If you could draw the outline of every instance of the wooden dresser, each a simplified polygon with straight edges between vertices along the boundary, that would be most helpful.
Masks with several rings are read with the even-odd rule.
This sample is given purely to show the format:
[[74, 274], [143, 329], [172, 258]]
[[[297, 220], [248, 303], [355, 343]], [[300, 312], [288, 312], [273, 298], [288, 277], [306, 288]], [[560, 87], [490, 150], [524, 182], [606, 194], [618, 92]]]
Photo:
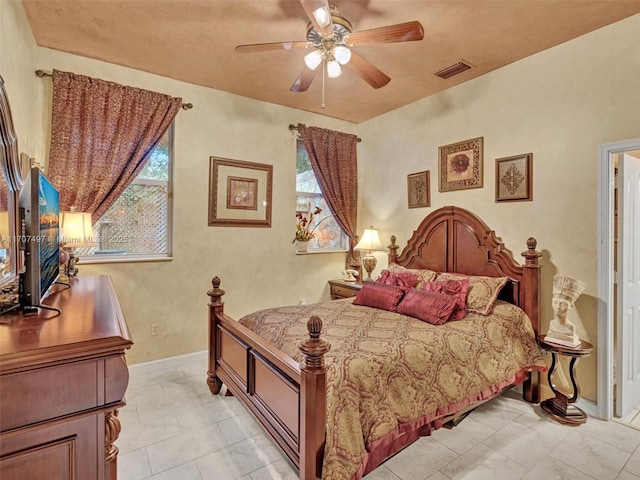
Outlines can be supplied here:
[[112, 480], [117, 478], [117, 448], [114, 443], [120, 433], [120, 423], [117, 417], [118, 408], [124, 405], [124, 395], [129, 378], [124, 351], [132, 346], [132, 341], [111, 280], [106, 275], [72, 278], [71, 288], [65, 289], [57, 284], [43, 303], [62, 310], [56, 318], [54, 312], [43, 310], [36, 316], [25, 316], [19, 313], [11, 313], [0, 316], [0, 479], [7, 480], [45, 479], [50, 480]]

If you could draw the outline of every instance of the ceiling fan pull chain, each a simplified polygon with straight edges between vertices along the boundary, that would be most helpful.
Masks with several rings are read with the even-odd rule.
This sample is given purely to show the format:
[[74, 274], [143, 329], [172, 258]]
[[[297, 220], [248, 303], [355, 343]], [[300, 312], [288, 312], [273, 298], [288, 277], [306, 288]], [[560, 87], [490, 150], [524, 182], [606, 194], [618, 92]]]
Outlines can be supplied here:
[[323, 58], [323, 63], [322, 82], [322, 95], [321, 108], [325, 109], [325, 86], [326, 66], [326, 62]]

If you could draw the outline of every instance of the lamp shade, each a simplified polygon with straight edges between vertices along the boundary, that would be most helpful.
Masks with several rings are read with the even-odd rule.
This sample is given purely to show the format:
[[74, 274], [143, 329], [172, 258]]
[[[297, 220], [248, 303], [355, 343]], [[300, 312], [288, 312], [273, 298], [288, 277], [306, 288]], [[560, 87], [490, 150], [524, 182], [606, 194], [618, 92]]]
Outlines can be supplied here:
[[336, 61], [343, 65], [347, 64], [350, 60], [351, 56], [351, 52], [348, 47], [342, 46], [336, 46], [334, 50], [334, 57]]
[[321, 50], [315, 50], [308, 54], [304, 57], [304, 61], [307, 67], [312, 70], [315, 70], [322, 61], [323, 57]]
[[371, 251], [376, 250], [384, 250], [380, 240], [378, 231], [372, 228], [365, 229], [358, 243], [354, 248], [360, 250], [367, 250]]
[[331, 18], [330, 10], [328, 6], [324, 6], [313, 10], [313, 15], [319, 26], [323, 28], [329, 26]]
[[335, 60], [332, 60], [327, 62], [327, 76], [330, 78], [335, 78], [339, 77], [342, 73], [342, 71], [339, 63]]
[[71, 212], [60, 212], [60, 225], [63, 232], [62, 237], [62, 242], [69, 247], [87, 247], [97, 245], [92, 226], [91, 213], [70, 211]]

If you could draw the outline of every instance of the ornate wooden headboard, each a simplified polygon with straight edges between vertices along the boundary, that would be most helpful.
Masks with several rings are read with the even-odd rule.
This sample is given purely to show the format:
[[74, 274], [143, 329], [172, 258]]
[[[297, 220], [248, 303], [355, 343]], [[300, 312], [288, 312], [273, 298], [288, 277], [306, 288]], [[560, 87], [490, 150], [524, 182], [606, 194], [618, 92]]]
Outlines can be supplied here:
[[529, 316], [537, 336], [539, 324], [539, 293], [540, 271], [538, 260], [541, 255], [535, 248], [537, 243], [534, 238], [527, 239], [527, 249], [522, 254], [526, 259], [524, 265], [519, 264], [497, 236], [484, 222], [474, 214], [459, 207], [447, 206], [434, 211], [425, 218], [414, 232], [403, 251], [398, 256], [394, 236], [390, 246], [389, 261], [409, 268], [428, 269], [440, 272], [454, 272], [466, 274], [508, 278], [508, 282], [500, 293], [499, 298], [521, 307]]

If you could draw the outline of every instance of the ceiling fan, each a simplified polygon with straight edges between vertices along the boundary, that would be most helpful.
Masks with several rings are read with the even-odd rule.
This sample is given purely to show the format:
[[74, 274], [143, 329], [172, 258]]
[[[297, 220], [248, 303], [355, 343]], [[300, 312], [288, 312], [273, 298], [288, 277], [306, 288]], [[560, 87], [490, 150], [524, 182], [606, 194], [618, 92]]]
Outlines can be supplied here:
[[329, 78], [336, 78], [342, 74], [341, 66], [347, 66], [374, 88], [384, 87], [391, 78], [351, 49], [354, 47], [379, 43], [391, 43], [422, 40], [424, 36], [423, 27], [418, 21], [414, 21], [356, 32], [352, 32], [352, 26], [349, 21], [339, 15], [337, 7], [328, 4], [328, 0], [299, 0], [310, 21], [307, 27], [307, 41], [295, 41], [240, 45], [235, 50], [239, 53], [250, 53], [303, 48], [313, 49], [304, 57], [305, 67], [290, 89], [293, 92], [304, 92], [309, 88], [318, 71], [317, 67], [322, 64]]

